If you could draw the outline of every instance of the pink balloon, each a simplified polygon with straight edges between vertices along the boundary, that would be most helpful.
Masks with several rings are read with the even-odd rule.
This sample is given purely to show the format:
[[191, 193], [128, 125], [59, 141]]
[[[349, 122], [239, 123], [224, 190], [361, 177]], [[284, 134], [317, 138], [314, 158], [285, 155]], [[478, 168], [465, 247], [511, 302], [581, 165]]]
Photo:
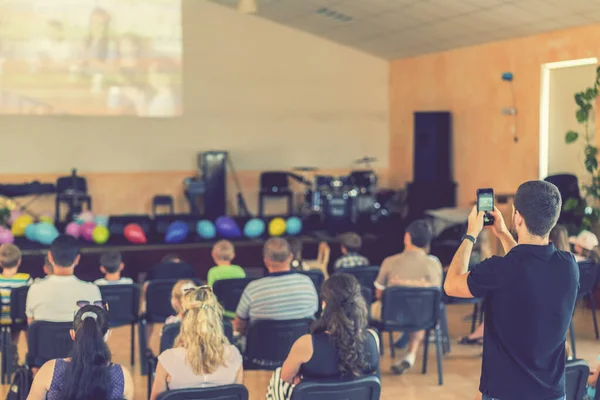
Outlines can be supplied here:
[[81, 236], [84, 240], [91, 241], [93, 240], [93, 232], [96, 226], [97, 225], [93, 222], [85, 222], [85, 223], [81, 225], [81, 227], [80, 232]]
[[12, 210], [11, 213], [11, 215], [9, 219], [9, 223], [12, 225], [17, 218], [23, 214], [23, 212], [19, 210]]
[[80, 236], [81, 232], [81, 226], [75, 222], [71, 222], [66, 226], [65, 231], [66, 234], [74, 237], [77, 238]]
[[4, 229], [0, 231], [0, 244], [11, 243], [15, 242], [14, 241], [14, 238], [10, 230], [8, 230]]
[[90, 211], [83, 211], [77, 218], [77, 219], [84, 222], [85, 223], [94, 221], [94, 214]]

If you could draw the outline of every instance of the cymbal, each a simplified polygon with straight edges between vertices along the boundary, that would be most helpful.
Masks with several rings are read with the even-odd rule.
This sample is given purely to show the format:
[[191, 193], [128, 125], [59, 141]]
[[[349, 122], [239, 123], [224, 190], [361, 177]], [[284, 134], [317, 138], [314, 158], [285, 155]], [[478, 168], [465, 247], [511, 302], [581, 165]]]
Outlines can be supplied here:
[[294, 167], [293, 169], [294, 171], [307, 172], [313, 172], [318, 170], [318, 168], [316, 167], [302, 166], [300, 167]]
[[365, 156], [365, 157], [359, 159], [354, 162], [356, 164], [366, 164], [370, 163], [377, 162], [377, 159], [378, 158]]

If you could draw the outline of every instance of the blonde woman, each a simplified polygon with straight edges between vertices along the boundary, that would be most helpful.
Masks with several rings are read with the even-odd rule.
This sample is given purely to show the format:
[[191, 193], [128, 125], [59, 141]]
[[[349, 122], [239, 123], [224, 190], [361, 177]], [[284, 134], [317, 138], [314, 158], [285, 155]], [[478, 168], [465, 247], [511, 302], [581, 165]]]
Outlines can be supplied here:
[[183, 295], [182, 302], [183, 311], [180, 334], [175, 341], [174, 348], [167, 350], [160, 355], [150, 399], [155, 400], [162, 393], [168, 390], [190, 388], [199, 388], [243, 383], [243, 366], [242, 357], [238, 350], [228, 341], [223, 332], [223, 310], [209, 286], [202, 286], [188, 291]]

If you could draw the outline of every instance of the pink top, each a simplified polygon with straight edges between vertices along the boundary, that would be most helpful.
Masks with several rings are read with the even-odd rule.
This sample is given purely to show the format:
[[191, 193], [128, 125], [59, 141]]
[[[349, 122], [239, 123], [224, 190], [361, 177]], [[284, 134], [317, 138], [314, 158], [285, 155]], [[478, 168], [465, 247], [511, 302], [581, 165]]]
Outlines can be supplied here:
[[199, 388], [234, 384], [235, 382], [238, 370], [242, 367], [243, 361], [242, 357], [238, 349], [232, 345], [225, 346], [225, 364], [212, 373], [207, 375], [196, 375], [187, 364], [185, 355], [186, 350], [181, 347], [169, 349], [165, 351], [158, 357], [159, 361], [171, 378], [168, 386], [170, 390], [189, 388]]

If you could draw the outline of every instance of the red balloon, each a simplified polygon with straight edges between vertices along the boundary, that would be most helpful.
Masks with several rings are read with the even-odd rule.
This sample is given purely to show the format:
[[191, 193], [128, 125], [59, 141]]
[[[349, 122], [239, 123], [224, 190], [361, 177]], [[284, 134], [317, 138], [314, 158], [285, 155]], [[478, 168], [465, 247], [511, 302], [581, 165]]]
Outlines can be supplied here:
[[139, 224], [132, 223], [125, 226], [124, 231], [124, 235], [127, 240], [131, 243], [136, 244], [143, 244], [147, 243], [147, 239], [145, 233]]

